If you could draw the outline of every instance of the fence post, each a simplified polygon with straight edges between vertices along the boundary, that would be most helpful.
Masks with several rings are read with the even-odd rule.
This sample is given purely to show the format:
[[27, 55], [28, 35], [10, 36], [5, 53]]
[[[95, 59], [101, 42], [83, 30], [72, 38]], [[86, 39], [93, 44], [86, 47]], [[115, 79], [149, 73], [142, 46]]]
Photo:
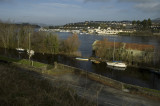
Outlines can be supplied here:
[[121, 81], [121, 88], [123, 92], [124, 89], [124, 85]]
[[57, 69], [57, 62], [54, 62], [54, 69]]

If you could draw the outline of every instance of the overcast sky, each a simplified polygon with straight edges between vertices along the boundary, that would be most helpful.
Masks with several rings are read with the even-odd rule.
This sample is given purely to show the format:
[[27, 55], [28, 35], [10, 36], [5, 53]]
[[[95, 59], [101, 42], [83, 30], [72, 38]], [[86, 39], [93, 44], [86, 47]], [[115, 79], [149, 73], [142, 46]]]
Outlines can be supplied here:
[[86, 21], [110, 21], [117, 20], [115, 21], [122, 20], [139, 20], [151, 18], [151, 19], [158, 18], [160, 17], [160, 0], [0, 0], [0, 20], [5, 21], [9, 20], [13, 22], [24, 22], [37, 23], [41, 23], [51, 25], [60, 25], [73, 22]]

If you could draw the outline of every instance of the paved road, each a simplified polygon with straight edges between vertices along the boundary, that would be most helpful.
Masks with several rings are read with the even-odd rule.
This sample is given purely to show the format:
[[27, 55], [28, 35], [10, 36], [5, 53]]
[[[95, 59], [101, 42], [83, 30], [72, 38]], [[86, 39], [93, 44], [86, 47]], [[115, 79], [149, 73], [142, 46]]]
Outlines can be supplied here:
[[147, 98], [135, 95], [132, 95], [128, 93], [115, 89], [105, 85], [99, 83], [95, 81], [89, 79], [83, 76], [72, 74], [64, 74], [66, 75], [54, 76], [43, 76], [48, 79], [50, 79], [53, 83], [54, 81], [53, 85], [56, 86], [61, 85], [59, 86], [64, 85], [67, 87], [73, 88], [78, 95], [88, 99], [89, 100], [93, 101], [99, 105], [100, 106], [160, 106], [160, 101], [152, 100], [151, 100]]

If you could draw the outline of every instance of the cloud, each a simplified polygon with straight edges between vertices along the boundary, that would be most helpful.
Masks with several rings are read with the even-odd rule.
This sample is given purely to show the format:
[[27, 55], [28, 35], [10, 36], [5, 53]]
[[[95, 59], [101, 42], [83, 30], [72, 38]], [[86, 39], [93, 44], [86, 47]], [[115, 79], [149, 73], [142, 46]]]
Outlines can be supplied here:
[[144, 3], [136, 4], [135, 7], [137, 9], [139, 9], [145, 12], [159, 12], [160, 10], [160, 3], [156, 3], [154, 2], [152, 3]]
[[8, 2], [13, 0], [0, 0], [0, 2]]
[[0, 0], [0, 3], [12, 3], [16, 0]]
[[[116, 0], [118, 2], [127, 2], [140, 3], [153, 2], [158, 2], [160, 0]], [[84, 2], [104, 2], [115, 1], [115, 0], [84, 0]]]
[[40, 3], [39, 5], [43, 7], [53, 7], [66, 8], [82, 8], [80, 6], [72, 4], [68, 4], [58, 3]]
[[151, 15], [156, 14], [156, 16], [160, 16], [159, 12], [160, 10], [160, 0], [117, 0], [118, 2], [125, 3], [135, 3], [131, 5], [133, 5], [133, 9], [137, 9], [135, 10], [138, 11], [142, 12], [147, 15]]
[[112, 0], [84, 0], [84, 2], [107, 2]]
[[118, 0], [118, 2], [130, 2], [139, 3], [143, 3], [148, 2], [159, 1], [157, 0]]

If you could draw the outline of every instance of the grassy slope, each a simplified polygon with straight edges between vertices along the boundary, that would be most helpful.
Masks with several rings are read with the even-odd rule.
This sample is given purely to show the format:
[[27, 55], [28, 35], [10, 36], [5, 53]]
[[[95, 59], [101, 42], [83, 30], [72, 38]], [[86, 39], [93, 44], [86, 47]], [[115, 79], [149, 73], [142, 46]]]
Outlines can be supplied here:
[[[4, 56], [0, 56], [0, 60], [2, 60], [10, 62], [14, 62], [26, 65], [29, 65], [29, 60], [23, 59], [18, 60], [20, 59], [18, 59], [5, 57]], [[34, 65], [33, 63], [34, 67], [38, 67], [36, 68], [46, 66], [48, 64], [44, 64], [39, 62], [34, 62]]]
[[3, 105], [7, 106], [9, 105], [13, 105], [18, 106], [16, 105], [23, 106], [38, 105], [46, 106], [54, 105], [71, 106], [79, 106], [92, 105], [94, 104], [90, 104], [88, 101], [81, 98], [76, 95], [72, 90], [68, 89], [65, 88], [67, 87], [54, 87], [50, 84], [48, 80], [43, 79], [41, 76], [41, 74], [31, 71], [19, 68], [9, 64], [0, 63], [0, 104]]

